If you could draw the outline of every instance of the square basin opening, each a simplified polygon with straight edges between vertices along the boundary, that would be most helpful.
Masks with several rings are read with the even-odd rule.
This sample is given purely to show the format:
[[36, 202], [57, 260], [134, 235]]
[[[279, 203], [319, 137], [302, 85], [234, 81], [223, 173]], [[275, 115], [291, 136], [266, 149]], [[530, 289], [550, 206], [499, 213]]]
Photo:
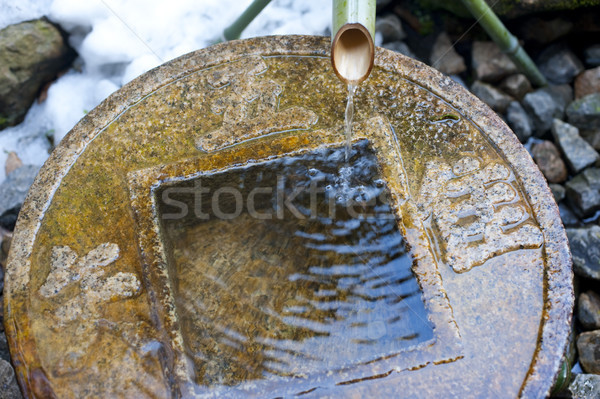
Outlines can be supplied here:
[[164, 184], [154, 192], [178, 318], [186, 352], [194, 368], [195, 383], [205, 387], [238, 385], [264, 379], [280, 380], [283, 385], [289, 379], [318, 374], [327, 375], [394, 356], [433, 339], [434, 335], [417, 281], [411, 267], [412, 261], [390, 202], [391, 195], [380, 175], [376, 156], [365, 139], [352, 146], [346, 163], [344, 148], [329, 148], [242, 166]]

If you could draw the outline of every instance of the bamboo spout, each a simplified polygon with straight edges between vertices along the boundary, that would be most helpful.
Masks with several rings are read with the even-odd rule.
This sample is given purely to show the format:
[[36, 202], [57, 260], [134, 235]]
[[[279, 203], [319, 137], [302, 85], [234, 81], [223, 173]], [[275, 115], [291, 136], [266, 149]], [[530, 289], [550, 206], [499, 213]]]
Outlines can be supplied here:
[[334, 71], [344, 83], [357, 85], [363, 81], [369, 76], [373, 66], [374, 60], [375, 5], [376, 0], [333, 0], [332, 42], [331, 51], [331, 60]]

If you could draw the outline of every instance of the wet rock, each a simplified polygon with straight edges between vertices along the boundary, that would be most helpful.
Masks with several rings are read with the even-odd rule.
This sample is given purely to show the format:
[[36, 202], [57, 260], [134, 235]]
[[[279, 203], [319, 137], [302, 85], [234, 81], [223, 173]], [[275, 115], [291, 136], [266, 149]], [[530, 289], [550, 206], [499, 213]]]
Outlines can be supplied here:
[[593, 226], [578, 228], [567, 228], [566, 230], [572, 254], [574, 272], [579, 275], [586, 278], [600, 279], [600, 226], [592, 225]]
[[412, 51], [405, 42], [401, 41], [395, 41], [393, 42], [385, 43], [381, 46], [389, 50], [397, 52], [406, 56], [414, 59], [418, 59], [418, 57]]
[[23, 163], [14, 151], [11, 151], [8, 155], [5, 164], [5, 175], [9, 175], [11, 173], [15, 170], [23, 166]]
[[582, 63], [572, 51], [565, 45], [561, 43], [549, 47], [542, 52], [539, 57], [538, 62], [540, 72], [547, 78], [549, 82], [556, 84], [563, 84], [570, 83], [576, 75], [582, 72], [584, 68]]
[[532, 156], [549, 183], [560, 183], [565, 181], [567, 177], [567, 170], [565, 165], [556, 146], [551, 141], [542, 141], [542, 142], [534, 144], [532, 148]]
[[561, 220], [565, 226], [575, 227], [580, 225], [580, 221], [576, 214], [572, 210], [569, 206], [561, 202], [558, 207], [559, 207], [559, 211]]
[[[596, 399], [600, 398], [600, 376], [593, 374], [574, 374], [573, 378], [570, 383], [568, 390], [563, 396], [574, 399]], [[564, 397], [559, 395], [558, 397]]]
[[13, 231], [15, 227], [16, 221], [17, 221], [21, 206], [20, 203], [14, 207], [5, 211], [4, 213], [0, 215], [0, 227], [8, 231]]
[[406, 36], [401, 23], [400, 19], [394, 14], [388, 14], [382, 17], [378, 17], [376, 20], [376, 31], [382, 35], [383, 41], [384, 43], [403, 40]]
[[39, 166], [30, 165], [26, 165], [12, 172], [0, 185], [0, 207], [0, 216], [16, 207], [22, 204], [29, 189], [39, 169]]
[[530, 116], [533, 123], [534, 131], [534, 136], [541, 136], [550, 129], [554, 118], [562, 118], [564, 114], [564, 110], [563, 99], [553, 94], [549, 91], [544, 89], [537, 89], [539, 90], [526, 94], [521, 103]]
[[522, 26], [519, 30], [519, 37], [527, 41], [534, 41], [541, 44], [548, 44], [568, 34], [573, 29], [573, 22], [560, 18], [556, 18], [549, 20], [535, 17], [528, 19], [527, 23], [522, 25]]
[[565, 198], [566, 194], [566, 190], [564, 186], [560, 184], [549, 184], [549, 187], [557, 203], [561, 201]]
[[[0, 304], [4, 305], [3, 304], [3, 295], [2, 297], [4, 286], [4, 279], [7, 256], [8, 256], [8, 247], [10, 246], [11, 236], [4, 238], [0, 238], [2, 241], [0, 244]], [[0, 333], [4, 331], [3, 318], [3, 306], [0, 306]], [[3, 245], [6, 240], [7, 245]]]
[[10, 361], [10, 354], [8, 346], [8, 344], [6, 336], [3, 332], [0, 332], [0, 359], [7, 360], [5, 361]]
[[584, 330], [595, 330], [600, 329], [600, 296], [593, 291], [589, 291], [584, 293], [580, 294], [578, 301], [578, 318]]
[[59, 30], [46, 20], [40, 19], [9, 26], [0, 31], [0, 129], [20, 123], [43, 85], [55, 78], [58, 72], [66, 68], [73, 61], [74, 53], [68, 46]]
[[454, 48], [453, 44], [446, 32], [442, 32], [437, 38], [433, 46], [430, 57], [431, 65], [443, 73], [450, 75], [459, 74], [467, 70], [463, 57], [458, 54]]
[[488, 105], [495, 111], [499, 113], [503, 113], [507, 110], [508, 106], [514, 99], [508, 95], [497, 89], [489, 84], [478, 81], [475, 81], [471, 87], [471, 91], [479, 98]]
[[600, 66], [592, 69], [587, 70], [576, 77], [574, 88], [575, 86], [575, 98], [579, 99], [588, 95], [596, 93], [600, 93]]
[[600, 150], [600, 130], [582, 130], [581, 129], [580, 134], [595, 150]]
[[532, 91], [532, 86], [528, 79], [522, 74], [516, 74], [508, 77], [504, 79], [500, 85], [500, 87], [503, 91], [519, 100], [521, 100], [528, 92]]
[[474, 41], [472, 51], [472, 67], [478, 80], [489, 82], [496, 82], [507, 76], [517, 73], [517, 68], [510, 58], [500, 50], [500, 48], [493, 42], [488, 42]]
[[596, 331], [583, 332], [577, 339], [577, 347], [579, 356], [579, 360], [582, 367], [587, 373], [600, 374], [600, 330], [594, 330]]
[[579, 130], [575, 127], [558, 119], [554, 119], [551, 130], [556, 143], [560, 146], [570, 168], [576, 173], [578, 173], [587, 167], [596, 163], [600, 158], [600, 154], [586, 141], [579, 135]]
[[596, 66], [600, 66], [600, 44], [596, 44], [589, 47], [584, 50], [584, 59], [587, 65], [594, 67]]
[[567, 84], [563, 85], [552, 85], [542, 88], [542, 90], [547, 92], [554, 97], [556, 97], [557, 102], [558, 102], [564, 111], [568, 105], [573, 101], [574, 97], [574, 91], [571, 85]]
[[518, 101], [512, 101], [509, 105], [506, 112], [506, 119], [508, 124], [519, 139], [524, 144], [532, 134], [532, 123], [527, 113]]
[[[553, 11], [576, 9], [582, 7], [588, 7], [596, 5], [600, 5], [600, 0], [587, 0], [583, 1], [577, 0], [528, 0], [524, 1], [508, 0], [486, 0], [487, 4], [491, 7], [497, 15], [513, 18], [530, 14]], [[467, 9], [459, 2], [444, 0], [421, 0], [420, 2], [427, 5], [431, 5], [448, 10], [462, 17], [469, 17], [470, 15]]]
[[0, 358], [0, 399], [21, 399], [22, 395], [17, 383], [13, 367], [10, 363]]
[[572, 102], [568, 107], [566, 111], [569, 123], [574, 125], [581, 129], [600, 130], [600, 93], [594, 93], [596, 94], [591, 94]]
[[600, 398], [600, 375], [590, 374], [577, 374], [570, 384], [568, 389], [573, 399], [595, 399]]
[[592, 216], [596, 211], [600, 209], [600, 169], [592, 167], [585, 170], [570, 180], [566, 183], [567, 197], [574, 206], [576, 211], [581, 215], [585, 217]]

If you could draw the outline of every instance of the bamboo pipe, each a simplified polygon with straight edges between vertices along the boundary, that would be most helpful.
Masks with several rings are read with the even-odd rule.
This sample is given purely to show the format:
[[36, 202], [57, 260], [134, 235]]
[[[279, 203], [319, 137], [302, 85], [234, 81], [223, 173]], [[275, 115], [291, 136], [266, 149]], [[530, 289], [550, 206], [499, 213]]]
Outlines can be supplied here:
[[519, 43], [516, 37], [512, 35], [484, 0], [462, 0], [462, 2], [500, 48], [503, 52], [507, 54], [518, 67], [535, 86], [546, 86], [547, 82], [545, 78], [531, 59]]
[[333, 0], [331, 60], [334, 71], [339, 78], [347, 84], [357, 85], [363, 81], [370, 75], [374, 62], [374, 50], [375, 18], [376, 0]]
[[242, 14], [227, 28], [223, 32], [223, 41], [235, 40], [240, 38], [242, 32], [254, 19], [270, 2], [272, 0], [254, 0]]

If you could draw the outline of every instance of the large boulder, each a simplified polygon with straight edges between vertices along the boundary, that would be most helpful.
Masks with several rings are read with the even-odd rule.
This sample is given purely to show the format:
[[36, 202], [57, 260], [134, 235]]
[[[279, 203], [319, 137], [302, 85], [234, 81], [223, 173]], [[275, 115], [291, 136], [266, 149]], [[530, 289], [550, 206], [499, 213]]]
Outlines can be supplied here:
[[0, 129], [20, 123], [44, 84], [54, 79], [58, 72], [69, 66], [75, 55], [74, 51], [69, 47], [59, 29], [45, 19], [40, 19], [9, 26], [4, 29], [0, 30]]
[[[535, 13], [552, 11], [569, 10], [600, 5], [600, 0], [485, 0], [491, 6], [495, 13], [501, 16], [514, 17]], [[444, 0], [420, 0], [421, 4], [429, 7], [442, 8], [461, 16], [469, 16], [468, 10], [463, 6], [461, 2]]]

